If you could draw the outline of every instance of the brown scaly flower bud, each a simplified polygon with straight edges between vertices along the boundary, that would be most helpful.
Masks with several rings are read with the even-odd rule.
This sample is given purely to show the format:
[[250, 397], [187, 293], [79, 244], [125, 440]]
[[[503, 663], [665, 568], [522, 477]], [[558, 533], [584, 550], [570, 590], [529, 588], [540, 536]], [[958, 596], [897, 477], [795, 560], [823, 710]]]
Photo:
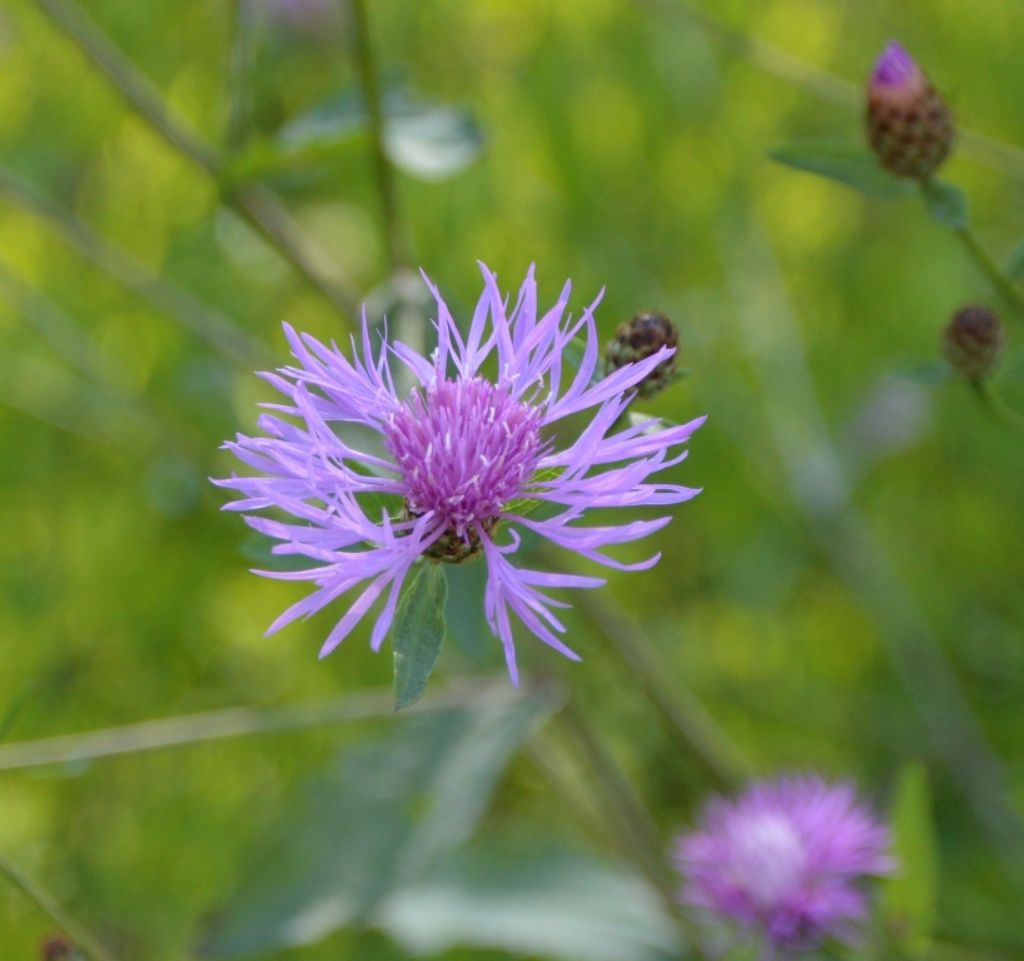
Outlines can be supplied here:
[[943, 333], [943, 351], [948, 361], [959, 374], [972, 381], [979, 381], [989, 374], [994, 367], [1003, 347], [1005, 336], [1004, 328], [998, 316], [987, 307], [970, 305], [961, 308], [954, 315]]
[[[636, 315], [628, 323], [620, 325], [613, 340], [605, 348], [605, 369], [606, 375], [626, 365], [649, 357], [663, 347], [678, 348], [678, 335], [672, 321], [664, 315], [656, 312], [644, 312]], [[673, 381], [677, 367], [675, 353], [654, 369], [637, 387], [639, 397], [650, 397], [661, 391]]]
[[954, 127], [949, 109], [924, 72], [902, 46], [893, 41], [888, 44], [878, 60], [869, 81], [866, 118], [867, 138], [883, 167], [900, 176], [926, 179], [945, 161], [954, 140]]
[[40, 955], [42, 961], [73, 961], [76, 955], [73, 943], [63, 935], [55, 935], [46, 939], [41, 946]]

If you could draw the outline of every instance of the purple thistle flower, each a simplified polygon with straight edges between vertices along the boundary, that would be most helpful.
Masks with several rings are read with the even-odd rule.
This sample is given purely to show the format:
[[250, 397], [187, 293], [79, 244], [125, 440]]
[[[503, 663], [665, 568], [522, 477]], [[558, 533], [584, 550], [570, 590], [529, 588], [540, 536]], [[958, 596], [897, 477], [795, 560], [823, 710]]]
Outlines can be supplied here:
[[[598, 577], [520, 568], [511, 563], [524, 529], [589, 560], [619, 570], [647, 570], [659, 560], [659, 553], [635, 564], [620, 563], [602, 552], [608, 546], [637, 540], [665, 526], [668, 516], [594, 528], [578, 526], [589, 508], [662, 506], [687, 501], [700, 491], [680, 485], [647, 482], [651, 475], [682, 461], [687, 452], [669, 453], [684, 444], [705, 418], [666, 428], [656, 420], [612, 432], [633, 398], [637, 385], [674, 352], [667, 347], [594, 383], [600, 348], [593, 313], [600, 297], [575, 321], [565, 315], [571, 285], [567, 282], [553, 308], [538, 316], [536, 283], [532, 266], [510, 314], [492, 273], [481, 265], [485, 286], [464, 337], [438, 290], [424, 277], [437, 305], [437, 348], [428, 360], [400, 342], [374, 344], [364, 308], [361, 349], [352, 338], [352, 361], [337, 348], [283, 326], [298, 365], [261, 375], [288, 399], [257, 419], [264, 436], [241, 436], [223, 445], [258, 474], [215, 481], [243, 494], [225, 508], [246, 512], [274, 508], [295, 518], [293, 523], [248, 513], [246, 523], [277, 541], [273, 553], [308, 557], [317, 564], [301, 572], [256, 571], [266, 577], [311, 581], [317, 589], [279, 616], [267, 633], [314, 613], [361, 584], [367, 584], [324, 641], [320, 656], [331, 653], [382, 595], [386, 596], [371, 633], [371, 647], [378, 651], [392, 623], [401, 588], [412, 566], [421, 558], [455, 564], [482, 552], [489, 570], [483, 606], [490, 627], [501, 640], [512, 681], [518, 683], [511, 614], [540, 639], [570, 659], [580, 658], [557, 636], [566, 630], [551, 608], [568, 606], [544, 593], [541, 588], [597, 588], [606, 582]], [[569, 446], [557, 447], [552, 427], [583, 411], [591, 411], [589, 423]], [[565, 369], [564, 349], [582, 331], [587, 342], [578, 371]], [[408, 393], [398, 391], [391, 368], [397, 360], [416, 384]], [[378, 435], [378, 444], [369, 450], [354, 446], [360, 430]], [[547, 506], [546, 512], [530, 517], [527, 501]], [[380, 509], [380, 497], [392, 499], [394, 510]], [[485, 363], [497, 370], [493, 380], [482, 374]]]
[[858, 800], [851, 784], [831, 784], [816, 776], [808, 775], [755, 783], [734, 801], [716, 797], [706, 806], [700, 829], [677, 837], [674, 850], [676, 866], [685, 879], [682, 899], [759, 935], [771, 949], [791, 952], [808, 950], [831, 936], [847, 940], [868, 911], [868, 901], [861, 884], [867, 876], [888, 874], [895, 866], [889, 852], [890, 834]]

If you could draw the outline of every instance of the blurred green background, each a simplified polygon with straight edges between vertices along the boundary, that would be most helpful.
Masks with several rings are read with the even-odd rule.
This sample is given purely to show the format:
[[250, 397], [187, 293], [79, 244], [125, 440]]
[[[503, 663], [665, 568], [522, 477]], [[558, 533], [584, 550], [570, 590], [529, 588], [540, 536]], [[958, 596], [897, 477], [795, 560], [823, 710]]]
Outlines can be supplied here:
[[[804, 768], [857, 778], [878, 808], [887, 809], [907, 763], [926, 765], [939, 853], [934, 958], [1024, 957], [1016, 814], [1024, 804], [1024, 492], [1020, 438], [988, 415], [962, 383], [925, 383], [911, 372], [937, 358], [940, 330], [955, 307], [993, 296], [953, 239], [913, 201], [884, 202], [769, 162], [764, 151], [794, 137], [860, 137], [859, 85], [886, 39], [900, 37], [945, 92], [970, 136], [943, 174], [967, 190], [981, 240], [1000, 260], [1024, 234], [1024, 151], [984, 139], [1024, 145], [1023, 6], [1013, 0], [802, 0], [478, 2], [373, 2], [369, 9], [376, 70], [408, 120], [396, 159], [398, 240], [463, 313], [479, 292], [478, 258], [512, 290], [533, 261], [546, 302], [572, 277], [576, 311], [607, 287], [597, 318], [604, 337], [639, 309], [661, 309], [677, 321], [687, 379], [648, 407], [675, 420], [711, 415], [673, 479], [705, 488], [655, 539], [664, 559], [651, 574], [611, 576], [607, 598], [652, 639], [665, 681], [698, 696], [757, 774]], [[232, 469], [220, 441], [255, 424], [256, 402], [271, 395], [251, 370], [286, 361], [281, 319], [323, 337], [347, 338], [350, 325], [232, 207], [238, 190], [269, 187], [315, 246], [314, 269], [376, 312], [418, 309], [397, 304], [367, 129], [352, 95], [360, 83], [350, 8], [323, 0], [88, 0], [82, 7], [147, 76], [176, 118], [230, 156], [218, 181], [165, 143], [42, 11], [63, 4], [5, 0], [0, 12], [0, 495], [0, 735], [6, 743], [234, 706], [297, 703], [390, 684], [391, 656], [369, 652], [365, 624], [326, 662], [315, 659], [331, 613], [265, 639], [266, 625], [303, 590], [248, 573], [260, 549], [206, 479]], [[289, 817], [306, 784], [331, 766], [340, 747], [416, 726], [388, 718], [0, 773], [0, 849], [34, 874], [123, 958], [188, 958]], [[648, 800], [665, 844], [713, 786], [673, 737], [590, 616], [569, 612], [569, 640], [585, 660], [570, 666], [526, 636], [518, 647], [528, 668], [556, 673]], [[524, 756], [504, 770], [475, 840], [503, 843], [542, 824], [577, 852], [601, 847]], [[358, 922], [311, 946], [265, 956], [301, 959], [403, 959], [409, 948]], [[4, 959], [32, 958], [52, 924], [8, 886], [0, 885], [0, 945]], [[425, 701], [459, 675], [501, 671], [496, 641], [478, 663], [449, 643]], [[1012, 320], [1004, 396], [1024, 410], [1024, 399]], [[220, 340], [203, 335], [222, 316], [235, 326]], [[491, 957], [481, 947], [449, 957]]]

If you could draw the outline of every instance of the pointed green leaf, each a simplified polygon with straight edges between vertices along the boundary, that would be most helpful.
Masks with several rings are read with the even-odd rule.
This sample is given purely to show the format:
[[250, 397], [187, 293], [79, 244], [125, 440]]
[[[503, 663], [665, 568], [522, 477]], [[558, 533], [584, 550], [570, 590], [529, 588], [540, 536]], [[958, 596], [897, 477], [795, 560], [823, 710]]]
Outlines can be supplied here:
[[392, 95], [385, 99], [385, 151], [393, 164], [411, 176], [427, 182], [441, 181], [455, 175], [473, 163], [485, 147], [483, 135], [472, 114], [464, 109], [448, 105], [429, 104], [400, 95]]
[[1005, 272], [1010, 280], [1017, 282], [1024, 282], [1024, 241], [1022, 241], [1014, 247], [1009, 256], [1006, 263]]
[[807, 140], [782, 145], [768, 151], [768, 156], [774, 161], [793, 168], [818, 175], [857, 189], [867, 195], [884, 198], [894, 198], [906, 196], [913, 190], [912, 183], [894, 176], [883, 169], [868, 148], [851, 141]]
[[443, 568], [439, 563], [424, 562], [415, 577], [405, 586], [396, 614], [392, 632], [394, 655], [394, 685], [396, 710], [408, 707], [419, 699], [436, 664], [445, 636], [445, 607], [447, 587]]
[[210, 924], [198, 958], [215, 959], [263, 956], [288, 948], [316, 943], [346, 925], [368, 922], [391, 892], [428, 874], [446, 861], [475, 832], [501, 775], [518, 746], [558, 704], [549, 690], [521, 697], [504, 683], [471, 705], [425, 714], [402, 715], [388, 734], [352, 746], [292, 804], [286, 807], [243, 873], [238, 890]]
[[932, 386], [945, 383], [955, 378], [955, 373], [948, 363], [940, 360], [936, 361], [922, 362], [894, 371], [894, 374], [902, 379], [912, 381], [919, 384]]
[[[580, 339], [573, 339], [566, 344], [563, 350], [563, 356], [574, 369], [579, 370], [583, 362], [585, 350], [585, 345]], [[601, 380], [604, 375], [604, 370], [600, 358], [599, 358], [592, 374], [590, 383], [595, 384]]]
[[966, 228], [969, 224], [969, 210], [966, 196], [958, 187], [943, 181], [931, 180], [921, 183], [922, 194], [929, 214], [941, 224], [957, 229]]
[[928, 948], [935, 917], [938, 876], [936, 842], [932, 817], [930, 792], [926, 770], [923, 764], [917, 762], [907, 766], [901, 775], [893, 805], [891, 820], [894, 837], [894, 852], [899, 862], [895, 876], [887, 882], [882, 899], [882, 908], [891, 935], [903, 951], [914, 956], [922, 955]]
[[577, 961], [673, 961], [687, 956], [679, 940], [678, 929], [651, 885], [628, 870], [567, 849], [552, 838], [529, 837], [500, 843], [479, 843], [442, 863], [419, 882], [400, 889], [383, 903], [377, 923], [412, 955], [434, 957], [455, 947], [500, 950], [512, 956]]
[[445, 571], [448, 582], [448, 597], [446, 609], [447, 637], [477, 666], [491, 665], [497, 666], [501, 646], [490, 630], [486, 620], [484, 605], [487, 576], [487, 565], [478, 558], [469, 562], [451, 566]]

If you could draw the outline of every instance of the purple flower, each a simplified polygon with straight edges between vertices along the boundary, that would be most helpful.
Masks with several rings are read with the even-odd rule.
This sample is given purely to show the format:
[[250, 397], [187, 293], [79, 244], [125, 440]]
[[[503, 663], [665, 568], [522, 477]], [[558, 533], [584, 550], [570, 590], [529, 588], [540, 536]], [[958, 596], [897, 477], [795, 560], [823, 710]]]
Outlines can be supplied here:
[[674, 852], [676, 864], [685, 881], [682, 896], [685, 902], [707, 910], [759, 935], [773, 950], [798, 951], [814, 947], [829, 936], [848, 939], [868, 911], [868, 901], [861, 885], [866, 876], [887, 874], [895, 867], [889, 852], [890, 834], [857, 799], [851, 784], [831, 784], [813, 774], [754, 784], [735, 800], [715, 798], [706, 807], [700, 829], [677, 838]]
[[[366, 584], [326, 639], [320, 656], [332, 652], [383, 594], [384, 600], [372, 631], [371, 646], [377, 651], [389, 630], [405, 577], [420, 558], [452, 564], [482, 553], [489, 571], [483, 604], [490, 627], [501, 640], [512, 681], [517, 683], [512, 614], [535, 636], [569, 658], [580, 659], [558, 636], [565, 630], [552, 608], [568, 606], [541, 591], [547, 588], [596, 588], [605, 580], [591, 576], [534, 570], [512, 564], [524, 530], [591, 561], [620, 570], [646, 570], [658, 562], [658, 553], [633, 565], [618, 562], [602, 552], [606, 547], [639, 539], [665, 526], [668, 516], [590, 528], [579, 525], [590, 508], [663, 506], [689, 500], [700, 491], [647, 479], [686, 458], [685, 450], [673, 454], [704, 421], [666, 427], [656, 420], [614, 430], [641, 381], [674, 353], [667, 347], [594, 383], [600, 348], [591, 305], [576, 321], [565, 315], [570, 283], [547, 313], [538, 314], [536, 285], [531, 267], [510, 314], [492, 273], [483, 266], [484, 288], [464, 337], [433, 283], [425, 280], [437, 303], [437, 347], [428, 360], [402, 343], [376, 343], [364, 313], [360, 348], [352, 338], [352, 358], [284, 325], [297, 365], [263, 375], [287, 400], [258, 417], [263, 436], [239, 436], [224, 446], [259, 474], [216, 481], [243, 494], [225, 507], [247, 512], [273, 508], [294, 518], [288, 521], [248, 513], [245, 521], [278, 542], [273, 553], [307, 556], [316, 565], [298, 572], [257, 571], [264, 576], [314, 582], [316, 589], [273, 622], [270, 633], [299, 617], [309, 616], [358, 586]], [[572, 443], [562, 447], [554, 434], [571, 416], [589, 410], [589, 421]], [[581, 332], [586, 344], [578, 371], [566, 368], [565, 348]], [[400, 392], [392, 369], [396, 361], [414, 387]]]
[[912, 84], [916, 85], [923, 80], [923, 73], [915, 61], [903, 46], [895, 41], [890, 41], [886, 46], [876, 62], [871, 78], [871, 86], [876, 87], [899, 88]]

